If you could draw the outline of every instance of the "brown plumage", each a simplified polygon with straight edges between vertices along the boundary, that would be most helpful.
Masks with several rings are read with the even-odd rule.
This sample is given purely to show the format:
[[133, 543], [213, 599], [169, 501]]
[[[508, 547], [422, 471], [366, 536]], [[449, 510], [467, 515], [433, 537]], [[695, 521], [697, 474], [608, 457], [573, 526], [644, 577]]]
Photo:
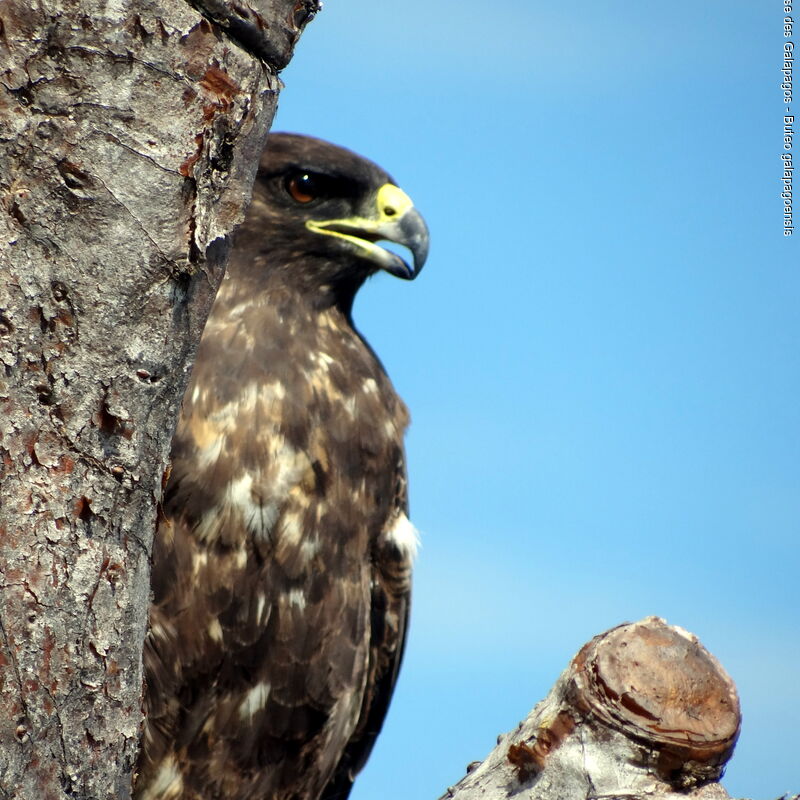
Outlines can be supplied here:
[[[351, 321], [352, 298], [365, 279], [381, 268], [406, 279], [416, 275], [427, 253], [427, 229], [407, 197], [381, 169], [357, 155], [313, 138], [274, 133], [261, 160], [250, 212], [236, 236], [230, 264], [204, 333], [173, 443], [172, 470], [154, 550], [152, 581], [154, 599], [145, 651], [147, 717], [135, 793], [136, 800], [343, 800], [372, 747], [387, 708], [401, 658], [409, 609], [410, 572], [417, 536], [408, 521], [403, 436], [409, 417], [380, 363]], [[398, 256], [373, 243], [381, 238], [400, 242], [413, 250], [415, 271]]]

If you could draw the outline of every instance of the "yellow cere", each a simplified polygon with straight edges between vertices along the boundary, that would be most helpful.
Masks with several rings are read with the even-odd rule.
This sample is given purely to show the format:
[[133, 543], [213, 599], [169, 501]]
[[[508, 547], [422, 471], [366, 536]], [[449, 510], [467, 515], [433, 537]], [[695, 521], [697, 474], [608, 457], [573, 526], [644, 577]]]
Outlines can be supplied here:
[[378, 191], [376, 199], [377, 203], [379, 216], [382, 221], [389, 219], [402, 217], [405, 212], [411, 208], [413, 204], [409, 196], [400, 188], [390, 183], [385, 183]]

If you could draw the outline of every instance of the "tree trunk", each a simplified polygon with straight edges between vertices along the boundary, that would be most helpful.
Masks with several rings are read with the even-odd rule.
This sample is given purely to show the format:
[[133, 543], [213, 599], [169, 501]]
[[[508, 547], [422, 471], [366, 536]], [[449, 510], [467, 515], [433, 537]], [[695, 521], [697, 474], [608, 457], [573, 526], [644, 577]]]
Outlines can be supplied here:
[[226, 262], [227, 235], [241, 218], [278, 95], [277, 71], [288, 63], [296, 38], [317, 9], [317, 0], [196, 1], [97, 0], [0, 0], [0, 519], [0, 799], [128, 798], [141, 725], [142, 647], [148, 609], [150, 548], [172, 432], [196, 345]]
[[741, 720], [736, 688], [715, 658], [690, 634], [653, 616], [637, 623], [619, 626], [593, 639], [581, 649], [548, 695], [516, 730], [498, 739], [498, 745], [482, 763], [471, 766], [466, 776], [443, 796], [442, 800], [586, 800], [590, 798], [624, 798], [628, 800], [723, 800], [730, 797], [718, 782], [735, 745]]

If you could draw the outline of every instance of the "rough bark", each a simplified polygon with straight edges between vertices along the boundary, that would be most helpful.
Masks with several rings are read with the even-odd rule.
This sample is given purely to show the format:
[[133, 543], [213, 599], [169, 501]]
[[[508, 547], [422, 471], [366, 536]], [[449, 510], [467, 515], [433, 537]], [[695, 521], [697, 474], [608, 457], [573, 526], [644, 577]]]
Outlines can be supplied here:
[[637, 623], [620, 626], [594, 638], [581, 649], [544, 700], [538, 704], [516, 730], [499, 738], [497, 746], [482, 763], [471, 766], [466, 776], [443, 796], [450, 800], [499, 800], [513, 797], [521, 800], [586, 800], [590, 798], [616, 798], [658, 800], [724, 800], [730, 797], [718, 781], [737, 741], [741, 720], [736, 687], [715, 658], [690, 634], [653, 616]]
[[92, 0], [1, 0], [0, 5], [0, 549], [0, 798], [31, 799], [129, 797], [141, 722], [141, 652], [148, 606], [150, 546], [172, 431], [199, 334], [224, 267], [227, 235], [241, 217], [280, 87], [276, 71], [288, 62], [296, 39], [317, 8], [317, 0], [260, 2]]

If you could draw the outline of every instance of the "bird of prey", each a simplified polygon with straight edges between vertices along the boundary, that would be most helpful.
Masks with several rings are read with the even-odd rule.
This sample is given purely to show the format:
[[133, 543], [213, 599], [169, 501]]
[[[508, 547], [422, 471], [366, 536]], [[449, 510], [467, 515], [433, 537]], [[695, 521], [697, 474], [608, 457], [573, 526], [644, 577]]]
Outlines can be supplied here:
[[[408, 518], [403, 438], [409, 415], [373, 350], [354, 326], [351, 311], [356, 292], [368, 277], [381, 270], [406, 280], [416, 277], [427, 256], [429, 231], [407, 194], [379, 167], [356, 154], [317, 139], [290, 134], [272, 134], [261, 159], [249, 213], [235, 237], [231, 259], [203, 335], [172, 446], [171, 467], [153, 554], [150, 626], [145, 649], [145, 727], [134, 797], [144, 800], [344, 800], [372, 748], [387, 709], [403, 651], [409, 607], [411, 567], [418, 535]], [[413, 266], [378, 243], [385, 240], [406, 246], [413, 256]]]

